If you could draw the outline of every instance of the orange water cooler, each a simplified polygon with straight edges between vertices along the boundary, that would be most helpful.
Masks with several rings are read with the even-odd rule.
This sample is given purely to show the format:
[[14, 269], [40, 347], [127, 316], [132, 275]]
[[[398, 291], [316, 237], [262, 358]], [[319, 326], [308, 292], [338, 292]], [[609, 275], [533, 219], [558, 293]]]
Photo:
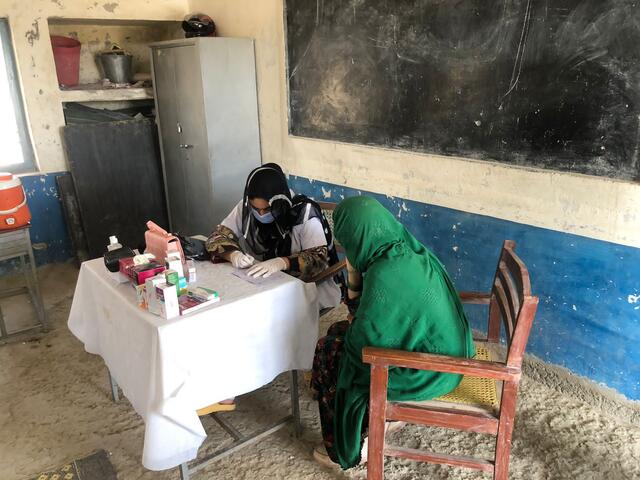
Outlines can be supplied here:
[[25, 192], [19, 178], [10, 173], [4, 172], [0, 172], [0, 231], [14, 229], [25, 226], [31, 221], [31, 215], [27, 204]]

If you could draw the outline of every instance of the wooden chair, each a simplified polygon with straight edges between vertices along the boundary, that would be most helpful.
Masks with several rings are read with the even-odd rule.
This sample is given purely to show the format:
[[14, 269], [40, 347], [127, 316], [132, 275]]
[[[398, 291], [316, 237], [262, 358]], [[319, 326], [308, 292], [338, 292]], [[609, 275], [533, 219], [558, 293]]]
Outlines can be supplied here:
[[[507, 480], [508, 469], [518, 387], [522, 372], [522, 360], [539, 299], [531, 294], [530, 280], [526, 266], [515, 253], [515, 242], [508, 240], [504, 242], [490, 293], [460, 292], [463, 303], [489, 305], [488, 332], [485, 345], [498, 344], [500, 340], [500, 324], [505, 323], [507, 346], [506, 361], [500, 362], [367, 347], [363, 348], [363, 362], [371, 364], [371, 373], [367, 478], [371, 480], [383, 480], [384, 455], [420, 461], [477, 469], [492, 473], [495, 480]], [[502, 393], [497, 412], [462, 404], [454, 405], [438, 400], [427, 402], [391, 402], [387, 400], [388, 371], [391, 366], [460, 374], [465, 375], [463, 382], [479, 377], [496, 385], [500, 380]], [[419, 450], [386, 445], [385, 436], [385, 420], [392, 420], [496, 435], [495, 456], [493, 460], [426, 452]]]

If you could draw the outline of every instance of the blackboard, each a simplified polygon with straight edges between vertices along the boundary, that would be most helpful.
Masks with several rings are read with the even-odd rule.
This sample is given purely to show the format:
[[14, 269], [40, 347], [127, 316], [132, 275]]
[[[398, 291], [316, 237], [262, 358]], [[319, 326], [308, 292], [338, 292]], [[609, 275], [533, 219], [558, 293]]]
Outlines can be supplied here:
[[77, 196], [82, 224], [90, 258], [97, 258], [104, 254], [110, 235], [116, 235], [122, 245], [144, 250], [144, 235], [147, 220], [152, 220], [166, 229], [168, 225], [161, 169], [157, 130], [153, 122], [146, 120], [135, 120], [69, 125], [63, 128], [63, 135], [67, 157]]
[[638, 158], [640, 103], [640, 4], [633, 0], [287, 0], [285, 9], [288, 69], [290, 133], [294, 135], [494, 161], [631, 180], [640, 180], [640, 164]]

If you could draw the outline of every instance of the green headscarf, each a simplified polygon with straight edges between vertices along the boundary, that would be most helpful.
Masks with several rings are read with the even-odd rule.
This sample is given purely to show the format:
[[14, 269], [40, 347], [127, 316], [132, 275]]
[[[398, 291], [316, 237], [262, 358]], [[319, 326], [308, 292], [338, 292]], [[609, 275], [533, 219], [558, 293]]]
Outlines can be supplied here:
[[[357, 270], [364, 274], [363, 289], [356, 315], [345, 337], [344, 352], [340, 360], [335, 405], [334, 428], [334, 445], [340, 464], [344, 468], [352, 467], [360, 461], [361, 429], [369, 400], [370, 366], [362, 362], [362, 348], [368, 346], [468, 357], [472, 357], [475, 352], [469, 325], [457, 293], [443, 265], [428, 249], [419, 242], [375, 199], [362, 196], [343, 200], [334, 212], [335, 237], [345, 249], [348, 260]], [[461, 379], [460, 375], [400, 368], [389, 368], [388, 400], [427, 400], [447, 393], [456, 388]]]

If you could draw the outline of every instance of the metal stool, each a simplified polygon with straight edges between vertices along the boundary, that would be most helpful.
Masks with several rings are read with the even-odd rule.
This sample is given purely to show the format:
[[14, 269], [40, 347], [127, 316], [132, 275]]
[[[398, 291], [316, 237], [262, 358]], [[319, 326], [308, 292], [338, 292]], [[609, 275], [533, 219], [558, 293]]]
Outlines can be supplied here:
[[8, 333], [1, 308], [0, 309], [0, 340], [4, 340], [10, 337], [40, 328], [47, 332], [47, 322], [46, 315], [40, 292], [37, 276], [34, 257], [29, 233], [30, 225], [16, 229], [0, 232], [0, 261], [11, 260], [9, 259], [19, 258], [21, 267], [25, 277], [26, 285], [22, 287], [13, 288], [0, 292], [0, 298], [4, 298], [25, 293], [29, 293], [38, 318], [39, 324], [10, 333]]

